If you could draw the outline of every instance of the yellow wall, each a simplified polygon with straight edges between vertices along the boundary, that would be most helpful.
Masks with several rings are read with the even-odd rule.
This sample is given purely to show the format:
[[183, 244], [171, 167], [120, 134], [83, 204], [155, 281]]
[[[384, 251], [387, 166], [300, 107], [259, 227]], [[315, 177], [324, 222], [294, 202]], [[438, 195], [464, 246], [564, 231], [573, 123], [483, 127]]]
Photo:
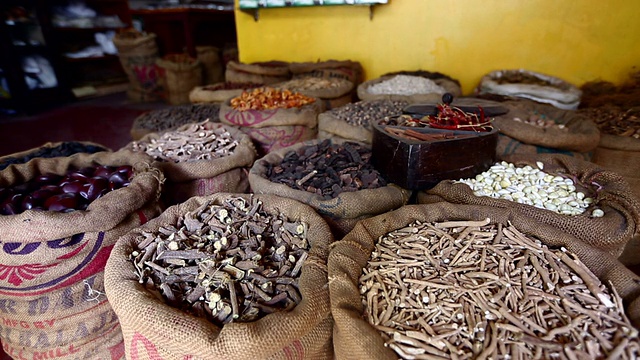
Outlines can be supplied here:
[[236, 20], [240, 60], [244, 62], [279, 60], [294, 62], [336, 59], [351, 59], [361, 62], [369, 80], [390, 71], [418, 69], [441, 72], [460, 80], [464, 93], [469, 94], [483, 75], [493, 70], [523, 68], [559, 77], [579, 86], [585, 82], [598, 79], [620, 83], [626, 80], [630, 72], [640, 70], [633, 67], [640, 65], [640, 2], [636, 0], [419, 0], [390, 0], [390, 4], [375, 6], [371, 21], [368, 7], [346, 6], [276, 9], [262, 9], [259, 13], [259, 21], [255, 22], [252, 14], [236, 11]]

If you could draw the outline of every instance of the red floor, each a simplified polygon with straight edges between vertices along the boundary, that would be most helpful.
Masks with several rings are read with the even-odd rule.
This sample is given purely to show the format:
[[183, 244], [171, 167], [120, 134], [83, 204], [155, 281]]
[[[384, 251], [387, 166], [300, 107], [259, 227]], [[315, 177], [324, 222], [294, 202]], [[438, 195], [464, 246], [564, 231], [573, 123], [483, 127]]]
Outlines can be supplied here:
[[163, 103], [133, 103], [128, 100], [125, 93], [118, 93], [91, 99], [81, 100], [34, 115], [28, 116], [18, 116], [0, 115], [0, 156], [6, 155], [40, 146], [47, 142], [74, 141], [88, 141], [95, 142], [115, 150], [120, 148], [132, 140], [129, 133], [132, 124], [135, 118], [146, 111], [169, 107], [170, 105]]

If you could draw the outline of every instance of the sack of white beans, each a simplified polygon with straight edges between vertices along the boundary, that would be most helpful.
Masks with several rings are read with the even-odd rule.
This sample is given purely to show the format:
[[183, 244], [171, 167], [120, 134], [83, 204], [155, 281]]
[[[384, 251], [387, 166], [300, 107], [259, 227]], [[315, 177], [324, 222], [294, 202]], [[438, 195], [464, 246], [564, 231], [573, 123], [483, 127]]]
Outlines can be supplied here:
[[463, 204], [512, 208], [520, 214], [536, 222], [557, 227], [558, 231], [568, 233], [597, 248], [607, 251], [616, 256], [621, 254], [626, 244], [637, 231], [640, 220], [640, 204], [633, 194], [628, 184], [620, 175], [604, 169], [592, 163], [580, 160], [564, 155], [541, 154], [536, 156], [526, 155], [507, 157], [504, 162], [497, 164], [486, 172], [478, 175], [473, 179], [450, 180], [441, 182], [432, 189], [418, 193], [418, 203], [432, 203], [442, 201]]
[[157, 133], [148, 134], [138, 141], [131, 142], [126, 148], [135, 152], [143, 152], [152, 157], [156, 160], [155, 165], [164, 172], [167, 179], [162, 197], [166, 205], [173, 205], [184, 201], [194, 196], [202, 196], [209, 195], [219, 192], [246, 192], [249, 186], [247, 174], [256, 157], [256, 151], [249, 136], [231, 126], [206, 121], [198, 124], [187, 124], [177, 129], [165, 132], [161, 134]]
[[454, 204], [442, 202], [428, 205], [411, 205], [359, 222], [345, 238], [332, 244], [328, 263], [331, 309], [334, 320], [334, 347], [337, 359], [381, 359], [508, 358], [517, 359], [550, 358], [567, 359], [588, 358], [635, 359], [640, 351], [637, 327], [640, 323], [640, 278], [607, 253], [553, 227], [523, 216], [513, 208]]

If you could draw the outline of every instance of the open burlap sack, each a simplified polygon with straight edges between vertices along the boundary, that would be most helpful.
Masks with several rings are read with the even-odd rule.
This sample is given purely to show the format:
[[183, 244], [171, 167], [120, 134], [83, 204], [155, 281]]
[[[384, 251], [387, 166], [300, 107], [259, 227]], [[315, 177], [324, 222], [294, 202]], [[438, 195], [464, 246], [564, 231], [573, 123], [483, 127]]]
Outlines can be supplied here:
[[[114, 249], [107, 265], [105, 281], [107, 294], [120, 320], [125, 340], [125, 348], [128, 359], [330, 359], [334, 356], [331, 340], [332, 322], [330, 311], [326, 263], [329, 244], [333, 241], [328, 226], [311, 208], [294, 200], [268, 195], [244, 195], [219, 193], [208, 197], [195, 197], [184, 203], [168, 208], [161, 216], [120, 238]], [[167, 305], [138, 282], [133, 263], [128, 259], [142, 231], [155, 231], [161, 226], [169, 224], [175, 225], [179, 217], [188, 211], [192, 211], [211, 200], [215, 204], [220, 204], [231, 196], [241, 196], [247, 199], [252, 196], [263, 203], [263, 209], [270, 214], [282, 213], [291, 221], [300, 221], [307, 224], [307, 238], [310, 244], [309, 257], [304, 263], [299, 281], [299, 288], [303, 299], [291, 312], [277, 312], [266, 316], [254, 322], [243, 323], [231, 322], [221, 328], [203, 319], [188, 314]]]
[[175, 129], [186, 124], [193, 123], [200, 123], [205, 121], [214, 122], [219, 122], [219, 104], [193, 104], [189, 105], [174, 106], [164, 109], [149, 111], [140, 115], [134, 120], [130, 130], [130, 134], [133, 140], [138, 140], [148, 134], [156, 132], [161, 133], [165, 131]]
[[590, 161], [593, 155], [593, 152], [576, 152], [567, 150], [563, 150], [524, 143], [514, 138], [500, 133], [498, 137], [498, 140], [496, 148], [496, 154], [498, 159], [501, 160], [506, 157], [517, 155], [553, 154], [561, 154], [585, 161]]
[[112, 151], [103, 145], [86, 141], [70, 141], [66, 142], [47, 142], [38, 147], [0, 157], [0, 171], [12, 164], [25, 163], [34, 158], [42, 158], [63, 157], [70, 156], [76, 153], [85, 153], [90, 154], [105, 151]]
[[129, 80], [129, 88], [127, 91], [128, 98], [133, 101], [143, 102], [160, 100], [161, 91], [160, 75], [155, 61], [159, 58], [159, 53], [156, 41], [156, 35], [152, 33], [141, 33], [133, 29], [120, 32], [114, 36], [113, 42], [117, 49], [120, 62]]
[[[317, 145], [323, 140], [311, 140], [298, 143], [287, 148], [276, 150], [255, 161], [249, 173], [249, 182], [252, 191], [259, 194], [271, 194], [293, 199], [309, 205], [319, 213], [328, 223], [336, 238], [340, 238], [351, 230], [356, 223], [360, 220], [392, 210], [406, 204], [411, 194], [409, 190], [404, 189], [392, 184], [374, 189], [367, 189], [350, 192], [343, 192], [333, 199], [325, 200], [317, 194], [292, 188], [284, 184], [276, 183], [269, 180], [266, 175], [268, 164], [281, 164], [287, 153], [309, 146]], [[330, 140], [338, 143], [340, 140]]]
[[334, 320], [334, 347], [337, 359], [397, 359], [398, 355], [386, 346], [380, 332], [368, 323], [364, 315], [364, 309], [359, 289], [359, 279], [380, 236], [401, 228], [417, 220], [424, 222], [437, 222], [455, 220], [482, 220], [489, 218], [492, 223], [507, 225], [511, 224], [525, 234], [539, 238], [545, 244], [551, 247], [559, 247], [563, 246], [573, 253], [605, 284], [611, 283], [624, 301], [626, 311], [635, 327], [640, 326], [640, 278], [629, 270], [606, 251], [591, 246], [551, 225], [543, 224], [522, 214], [514, 208], [473, 205], [454, 204], [443, 202], [426, 205], [411, 205], [359, 222], [350, 233], [341, 240], [332, 244], [328, 262], [331, 305], [331, 309]]
[[[229, 132], [232, 138], [238, 142], [230, 155], [209, 160], [201, 160], [185, 162], [177, 162], [155, 161], [152, 165], [162, 170], [166, 177], [165, 186], [162, 194], [162, 198], [167, 206], [174, 205], [195, 196], [205, 196], [220, 192], [245, 193], [249, 187], [247, 175], [249, 169], [253, 164], [257, 154], [250, 137], [234, 127], [218, 123], [205, 122], [201, 124], [205, 130], [223, 129]], [[164, 133], [153, 133], [147, 135], [138, 141], [138, 143], [149, 143], [160, 138]], [[174, 130], [178, 132], [186, 131], [191, 128], [197, 126], [196, 124], [186, 124]], [[131, 149], [132, 142], [126, 148]]]
[[309, 76], [324, 78], [339, 78], [351, 81], [353, 83], [357, 86], [359, 84], [364, 80], [364, 71], [362, 66], [358, 61], [344, 60], [326, 60], [328, 61], [308, 62], [294, 62], [289, 64], [289, 68], [294, 77]]
[[[405, 101], [411, 104], [418, 103], [440, 103], [442, 98], [443, 93], [432, 93], [408, 95], [392, 94], [371, 94], [368, 89], [372, 86], [391, 79], [397, 75], [387, 75], [361, 83], [357, 88], [357, 95], [360, 100], [380, 100]], [[450, 93], [456, 97], [462, 94], [460, 85], [453, 81], [446, 78], [436, 78], [431, 80], [441, 87], [447, 92]]]
[[523, 69], [516, 69], [514, 70], [501, 70], [491, 72], [483, 76], [475, 92], [479, 94], [492, 94], [510, 96], [529, 99], [539, 102], [550, 104], [558, 108], [568, 110], [577, 110], [582, 93], [577, 87], [559, 78]]
[[372, 143], [373, 133], [371, 126], [358, 125], [358, 126], [349, 124], [345, 120], [337, 118], [329, 112], [323, 112], [318, 117], [318, 139], [326, 139], [328, 138], [362, 142], [370, 145]]
[[[621, 254], [626, 244], [639, 229], [640, 219], [640, 204], [633, 194], [627, 182], [619, 175], [589, 162], [580, 160], [563, 155], [544, 154], [533, 156], [514, 156], [504, 159], [518, 166], [529, 165], [536, 168], [536, 161], [544, 164], [544, 172], [573, 179], [577, 187], [586, 187], [588, 191], [596, 193], [586, 193], [594, 199], [594, 204], [582, 214], [574, 216], [563, 215], [552, 211], [503, 199], [475, 196], [468, 185], [451, 181], [443, 181], [431, 189], [418, 194], [418, 203], [431, 203], [445, 201], [453, 203], [504, 208], [510, 208], [533, 221], [553, 226], [560, 230], [576, 237], [591, 246], [608, 252], [617, 257]], [[604, 211], [604, 217], [591, 217], [591, 210], [594, 206]]]
[[[223, 103], [230, 99], [241, 95], [244, 90], [255, 88], [262, 85], [248, 83], [238, 84], [222, 82], [217, 83], [213, 83], [209, 85], [195, 87], [190, 93], [189, 96], [190, 101], [195, 104], [200, 103]], [[233, 88], [227, 88], [228, 85], [234, 85]]]
[[230, 100], [221, 105], [219, 118], [221, 122], [230, 125], [238, 126], [240, 130], [249, 135], [253, 141], [260, 156], [275, 150], [287, 147], [299, 142], [316, 138], [317, 132], [317, 116], [320, 111], [318, 101], [298, 108], [280, 109], [239, 111], [230, 106]]
[[164, 97], [168, 103], [175, 105], [185, 104], [189, 104], [189, 94], [193, 88], [202, 84], [202, 70], [200, 60], [191, 58], [185, 54], [170, 54], [161, 58], [156, 61], [157, 66], [162, 70], [162, 75], [161, 79], [164, 89]]
[[229, 61], [226, 66], [225, 77], [225, 81], [237, 83], [252, 83], [268, 85], [285, 81], [291, 78], [291, 74], [289, 70], [289, 66], [287, 62], [281, 61], [257, 62], [248, 64], [235, 61]]
[[124, 359], [123, 339], [118, 320], [104, 293], [103, 273], [106, 262], [117, 239], [132, 229], [157, 216], [161, 211], [157, 200], [162, 182], [161, 173], [148, 165], [152, 159], [143, 155], [103, 152], [95, 154], [77, 154], [70, 157], [47, 159], [35, 159], [25, 164], [12, 165], [0, 172], [0, 187], [18, 185], [47, 173], [63, 175], [70, 169], [101, 165], [119, 166], [132, 165], [137, 169], [129, 186], [108, 193], [92, 202], [86, 210], [65, 213], [29, 210], [17, 215], [0, 216], [0, 224], [3, 246], [0, 252], [0, 292], [3, 306], [1, 340], [5, 351], [17, 359], [47, 359], [52, 357], [70, 359]]
[[[595, 123], [585, 116], [573, 111], [560, 109], [550, 105], [537, 103], [532, 100], [520, 100], [504, 102], [500, 105], [508, 109], [508, 113], [494, 117], [493, 124], [498, 128], [500, 133], [526, 144], [548, 148], [582, 153], [586, 153], [595, 149], [600, 139], [600, 132]], [[556, 124], [565, 127], [561, 128], [553, 126], [545, 128], [524, 122], [532, 117], [536, 117], [547, 121], [552, 120]]]

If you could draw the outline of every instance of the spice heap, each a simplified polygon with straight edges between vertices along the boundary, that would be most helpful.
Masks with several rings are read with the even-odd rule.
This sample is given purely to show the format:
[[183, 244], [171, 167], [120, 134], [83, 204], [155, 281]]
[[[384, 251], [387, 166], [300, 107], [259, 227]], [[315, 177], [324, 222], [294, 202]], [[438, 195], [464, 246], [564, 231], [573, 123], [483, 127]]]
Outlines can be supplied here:
[[599, 108], [591, 108], [580, 110], [580, 112], [585, 114], [595, 122], [601, 132], [606, 134], [619, 136], [632, 137], [636, 139], [640, 139], [640, 108], [632, 108], [627, 110], [617, 107], [603, 107]]
[[[488, 196], [494, 198], [504, 199], [523, 204], [532, 205], [538, 208], [550, 210], [565, 215], [580, 215], [595, 201], [577, 189], [572, 179], [552, 175], [542, 171], [544, 165], [540, 162], [537, 163], [538, 169], [530, 166], [519, 167], [503, 161], [494, 165], [486, 171], [473, 178], [457, 180], [459, 182], [468, 185], [476, 196]], [[594, 209], [591, 215], [595, 217], [602, 217], [605, 213], [600, 209]]]
[[431, 223], [416, 222], [380, 238], [359, 281], [366, 318], [382, 335], [386, 344], [403, 359], [442, 358], [469, 359], [600, 359], [635, 359], [640, 353], [638, 333], [624, 313], [622, 301], [614, 289], [612, 293], [577, 259], [564, 251], [550, 249], [536, 240], [525, 236], [512, 227], [489, 225], [487, 220], [478, 222], [466, 221]]
[[287, 152], [280, 164], [268, 164], [266, 173], [266, 177], [272, 182], [284, 184], [294, 189], [310, 192], [321, 196], [325, 201], [336, 197], [343, 192], [349, 192], [386, 186], [386, 182], [370, 163], [371, 150], [357, 143], [349, 142], [342, 144], [333, 144], [327, 139], [318, 144], [300, 147], [295, 151]]
[[400, 101], [376, 100], [374, 101], [362, 101], [345, 105], [341, 107], [334, 109], [328, 112], [334, 117], [345, 121], [349, 124], [357, 126], [363, 125], [369, 127], [373, 121], [382, 120], [389, 117], [399, 115], [408, 104], [408, 102]]
[[314, 90], [328, 89], [335, 88], [352, 87], [353, 85], [351, 82], [345, 79], [336, 78], [326, 79], [315, 77], [306, 76], [306, 77], [297, 78], [277, 85], [278, 87], [290, 90], [296, 92]]
[[367, 90], [368, 93], [378, 95], [386, 94], [405, 95], [428, 94], [432, 93], [443, 94], [447, 91], [432, 80], [420, 76], [398, 75], [370, 86]]
[[211, 129], [207, 129], [203, 124], [193, 124], [184, 130], [167, 132], [156, 139], [152, 139], [148, 142], [133, 142], [131, 145], [133, 151], [143, 151], [157, 160], [177, 163], [201, 160], [211, 160], [231, 155], [238, 144], [237, 140], [233, 139], [230, 133], [225, 127], [221, 126]]
[[262, 87], [249, 91], [245, 91], [239, 96], [231, 99], [230, 103], [233, 108], [239, 111], [256, 110], [264, 110], [285, 108], [283, 109], [300, 107], [315, 102], [315, 99], [289, 90], [283, 90], [267, 87]]
[[54, 147], [43, 147], [26, 155], [19, 158], [15, 157], [8, 157], [0, 163], [0, 170], [4, 169], [10, 165], [15, 164], [23, 164], [34, 158], [42, 158], [65, 157], [78, 153], [87, 153], [91, 154], [108, 150], [97, 145], [84, 144], [79, 142], [64, 142]]
[[157, 132], [175, 128], [190, 123], [197, 123], [209, 120], [213, 122], [218, 120], [220, 106], [215, 104], [202, 104], [200, 105], [191, 105], [175, 106], [165, 109], [147, 112], [134, 120], [133, 128], [148, 129]]
[[257, 88], [265, 85], [260, 84], [245, 83], [223, 82], [225, 83], [220, 83], [206, 86], [201, 89], [209, 91], [227, 90], [250, 89]]
[[28, 182], [10, 187], [0, 188], [0, 215], [15, 215], [27, 210], [43, 210], [59, 212], [69, 212], [77, 210], [85, 210], [95, 200], [109, 192], [128, 186], [133, 175], [132, 167], [127, 165], [118, 167], [102, 165], [70, 170], [63, 176], [53, 174], [43, 174]]
[[543, 114], [533, 114], [528, 117], [524, 119], [518, 117], [514, 117], [513, 120], [518, 122], [522, 122], [531, 125], [542, 128], [555, 128], [559, 129], [568, 130], [564, 124], [560, 124], [556, 123], [553, 119], [548, 118]]
[[170, 305], [199, 317], [203, 317], [219, 326], [231, 322], [251, 322], [274, 312], [291, 310], [302, 300], [297, 284], [303, 264], [308, 256], [309, 243], [306, 237], [307, 229], [305, 223], [291, 222], [282, 214], [269, 214], [264, 211], [261, 202], [252, 198], [230, 197], [220, 205], [206, 203], [194, 211], [186, 213], [178, 219], [178, 224], [161, 226], [156, 233], [144, 233], [140, 236], [138, 248], [130, 254], [140, 282]]

